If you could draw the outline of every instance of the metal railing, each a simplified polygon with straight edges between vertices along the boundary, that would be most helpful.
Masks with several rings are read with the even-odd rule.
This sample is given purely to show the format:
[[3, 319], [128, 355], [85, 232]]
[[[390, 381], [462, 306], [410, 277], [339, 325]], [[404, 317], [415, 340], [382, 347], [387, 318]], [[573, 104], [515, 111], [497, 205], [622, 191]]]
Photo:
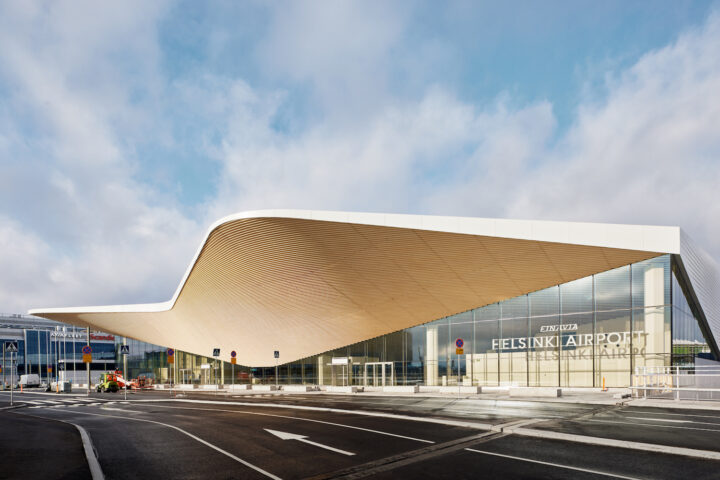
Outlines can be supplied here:
[[709, 401], [720, 401], [720, 365], [685, 366], [677, 365], [673, 366], [648, 366], [636, 367], [631, 387], [634, 398], [654, 398], [661, 399]]

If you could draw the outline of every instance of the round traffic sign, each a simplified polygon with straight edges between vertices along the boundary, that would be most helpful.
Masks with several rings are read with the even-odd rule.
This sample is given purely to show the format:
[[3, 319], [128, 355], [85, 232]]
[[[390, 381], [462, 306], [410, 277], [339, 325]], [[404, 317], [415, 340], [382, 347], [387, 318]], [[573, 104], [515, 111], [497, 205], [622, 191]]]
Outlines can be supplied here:
[[92, 353], [92, 349], [89, 345], [85, 345], [82, 349], [82, 353], [86, 355], [90, 354]]
[[170, 348], [168, 348], [167, 351], [167, 355], [169, 356], [173, 356], [175, 352], [174, 353], [174, 349]]
[[230, 354], [232, 358], [235, 358], [237, 354], [236, 355], [236, 351], [232, 350], [234, 351], [231, 351], [231, 354]]
[[455, 343], [457, 348], [463, 348], [464, 344], [464, 342], [462, 338], [458, 338]]

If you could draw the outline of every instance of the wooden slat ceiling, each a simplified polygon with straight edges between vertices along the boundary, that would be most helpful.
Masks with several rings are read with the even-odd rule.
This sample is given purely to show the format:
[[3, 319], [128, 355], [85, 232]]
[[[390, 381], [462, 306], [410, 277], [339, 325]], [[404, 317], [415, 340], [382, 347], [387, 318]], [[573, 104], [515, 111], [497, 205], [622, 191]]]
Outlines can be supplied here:
[[244, 218], [222, 224], [210, 234], [173, 307], [169, 311], [148, 313], [51, 313], [38, 315], [74, 324], [88, 325], [101, 330], [202, 355], [210, 355], [213, 348], [221, 348], [222, 358], [228, 361], [230, 350], [238, 351], [238, 364], [253, 366], [274, 365], [273, 350], [281, 351], [281, 364], [530, 292], [656, 256], [662, 253], [493, 237], [337, 222], [287, 218]]

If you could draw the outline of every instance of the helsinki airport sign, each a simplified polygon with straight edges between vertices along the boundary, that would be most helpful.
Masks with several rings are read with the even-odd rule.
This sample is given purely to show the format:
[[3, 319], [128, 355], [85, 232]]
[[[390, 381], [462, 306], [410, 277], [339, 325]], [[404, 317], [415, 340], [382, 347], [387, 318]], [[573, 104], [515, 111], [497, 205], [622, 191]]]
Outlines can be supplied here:
[[[630, 344], [633, 335], [639, 337], [646, 334], [642, 331], [619, 331], [615, 332], [588, 334], [564, 333], [560, 336], [556, 335], [548, 335], [533, 337], [496, 338], [492, 340], [492, 350], [503, 350], [501, 351], [532, 349], [546, 349], [589, 346], [607, 344]], [[577, 330], [577, 324], [568, 324], [566, 325], [549, 325], [541, 327], [540, 332], [572, 332]]]

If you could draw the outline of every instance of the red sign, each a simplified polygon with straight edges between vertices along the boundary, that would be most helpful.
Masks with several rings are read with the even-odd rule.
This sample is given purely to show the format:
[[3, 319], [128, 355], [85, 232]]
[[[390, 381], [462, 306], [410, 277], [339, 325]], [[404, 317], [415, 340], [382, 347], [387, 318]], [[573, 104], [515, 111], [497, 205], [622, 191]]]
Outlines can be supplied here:
[[99, 340], [114, 341], [115, 337], [114, 336], [109, 334], [105, 335], [91, 334], [90, 335], [90, 339], [93, 340]]

